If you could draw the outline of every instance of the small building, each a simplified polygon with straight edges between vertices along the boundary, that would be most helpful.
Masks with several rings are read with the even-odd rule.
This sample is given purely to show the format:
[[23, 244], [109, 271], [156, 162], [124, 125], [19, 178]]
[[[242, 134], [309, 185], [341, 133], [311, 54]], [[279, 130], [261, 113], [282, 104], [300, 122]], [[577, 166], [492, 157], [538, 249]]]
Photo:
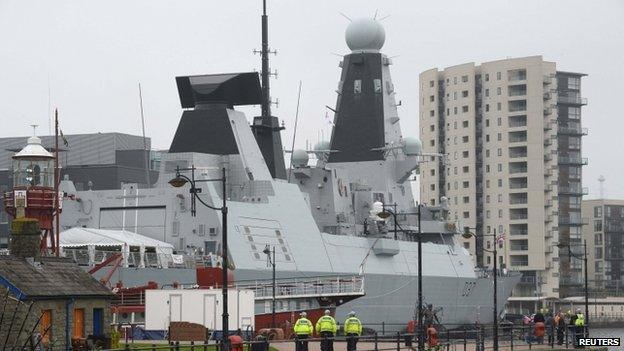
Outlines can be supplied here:
[[53, 257], [40, 257], [39, 252], [40, 231], [36, 220], [24, 218], [12, 221], [11, 255], [0, 256], [0, 287], [4, 287], [8, 293], [0, 295], [0, 307], [6, 311], [0, 331], [0, 344], [8, 340], [9, 347], [14, 344], [20, 347], [34, 334], [40, 333], [44, 348], [51, 350], [70, 350], [72, 344], [80, 343], [87, 344], [87, 339], [106, 338], [110, 333], [111, 314], [110, 309], [110, 301], [113, 297], [112, 292], [82, 269], [70, 259]]

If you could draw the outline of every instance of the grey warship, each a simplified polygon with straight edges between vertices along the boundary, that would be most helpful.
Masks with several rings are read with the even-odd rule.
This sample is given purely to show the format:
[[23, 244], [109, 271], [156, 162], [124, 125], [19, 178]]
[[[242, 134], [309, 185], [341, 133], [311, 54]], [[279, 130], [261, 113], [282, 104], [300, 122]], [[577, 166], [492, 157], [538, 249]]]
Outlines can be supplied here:
[[[351, 21], [346, 32], [346, 40], [351, 52], [343, 57], [331, 141], [318, 143], [313, 150], [293, 150], [290, 167], [286, 170], [278, 120], [270, 114], [268, 77], [261, 86], [256, 72], [178, 77], [177, 82], [183, 113], [169, 150], [162, 155], [158, 179], [153, 187], [142, 189], [132, 184], [124, 184], [120, 190], [76, 191], [70, 179], [63, 180], [61, 186], [64, 196], [61, 222], [63, 229], [78, 227], [128, 230], [172, 244], [178, 251], [196, 255], [220, 255], [222, 225], [220, 213], [203, 206], [196, 207], [196, 216], [192, 216], [189, 186], [174, 189], [167, 182], [176, 176], [176, 168], [195, 168], [195, 178], [199, 180], [219, 178], [224, 167], [227, 176], [228, 232], [228, 256], [236, 281], [245, 282], [268, 279], [272, 274], [262, 250], [268, 245], [276, 248], [277, 278], [304, 278], [343, 275], [362, 276], [366, 295], [336, 306], [335, 314], [341, 321], [351, 309], [356, 311], [364, 324], [380, 329], [382, 321], [397, 331], [415, 316], [418, 260], [416, 236], [420, 228], [423, 242], [423, 292], [425, 304], [435, 306], [440, 323], [451, 325], [492, 322], [492, 279], [487, 272], [476, 269], [472, 258], [457, 239], [462, 224], [449, 217], [448, 202], [442, 198], [437, 206], [417, 205], [409, 182], [418, 174], [419, 164], [443, 155], [422, 155], [419, 140], [402, 135], [390, 70], [392, 60], [380, 52], [385, 40], [384, 28], [372, 18]], [[139, 285], [152, 281], [164, 284], [195, 281], [195, 269], [160, 266], [133, 267], [127, 264], [116, 273], [126, 285]], [[506, 299], [520, 279], [520, 274], [507, 272], [498, 278], [499, 311], [503, 311]], [[222, 189], [220, 183], [202, 182], [200, 196], [204, 203], [220, 205]], [[249, 123], [245, 115], [233, 107], [262, 103], [263, 114]], [[390, 205], [397, 215], [397, 222], [377, 216], [375, 203]], [[308, 309], [313, 302], [302, 301], [296, 306], [279, 305], [277, 309]], [[259, 300], [256, 313], [268, 312], [269, 305]], [[413, 214], [421, 208], [421, 229]], [[263, 60], [263, 77], [268, 71], [268, 59], [265, 68]]]

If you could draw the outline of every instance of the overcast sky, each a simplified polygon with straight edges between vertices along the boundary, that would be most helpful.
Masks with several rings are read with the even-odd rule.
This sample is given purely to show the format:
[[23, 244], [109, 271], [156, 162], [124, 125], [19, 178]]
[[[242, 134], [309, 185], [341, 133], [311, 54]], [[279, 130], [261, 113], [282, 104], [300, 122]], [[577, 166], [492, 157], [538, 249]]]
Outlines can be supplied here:
[[[272, 94], [281, 103], [272, 113], [285, 121], [287, 130], [282, 134], [285, 148], [291, 144], [299, 80], [303, 82], [297, 147], [304, 147], [307, 139], [314, 144], [322, 132], [329, 139], [330, 126], [325, 123], [325, 105], [335, 106], [340, 58], [331, 53], [347, 54], [343, 31], [349, 23], [339, 12], [352, 18], [372, 16], [377, 10], [386, 29], [386, 43], [382, 51], [395, 59], [391, 68], [398, 99], [403, 100], [399, 110], [404, 136], [418, 136], [418, 74], [426, 69], [470, 62], [478, 63], [511, 57], [538, 55], [557, 63], [557, 69], [587, 73], [582, 84], [583, 95], [589, 99], [589, 105], [583, 108], [583, 125], [589, 128], [589, 136], [584, 138], [583, 153], [590, 161], [584, 169], [584, 185], [590, 188], [590, 198], [599, 196], [598, 176], [606, 176], [605, 196], [624, 199], [624, 164], [622, 135], [624, 114], [621, 103], [624, 84], [624, 0], [603, 1], [464, 1], [269, 0], [270, 46], [279, 52], [271, 59], [271, 66], [279, 72], [278, 79], [271, 82]], [[261, 0], [216, 1], [108, 0], [70, 0], [60, 1], [0, 0], [0, 137], [31, 134], [30, 124], [40, 124], [40, 134], [48, 133], [50, 108], [59, 107], [62, 128], [66, 134], [116, 131], [135, 134], [141, 134], [138, 85], [142, 83], [147, 133], [156, 148], [168, 148], [181, 114], [174, 76], [260, 70], [260, 59], [251, 52], [260, 46], [260, 24]], [[250, 119], [259, 108], [244, 109]]]

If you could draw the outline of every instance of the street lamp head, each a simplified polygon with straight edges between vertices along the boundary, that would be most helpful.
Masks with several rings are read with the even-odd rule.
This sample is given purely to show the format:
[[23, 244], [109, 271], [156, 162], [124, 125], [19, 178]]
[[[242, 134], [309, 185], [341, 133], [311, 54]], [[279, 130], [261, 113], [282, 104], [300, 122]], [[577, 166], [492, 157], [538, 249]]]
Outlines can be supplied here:
[[268, 244], [267, 244], [264, 249], [263, 252], [264, 254], [269, 255], [271, 251], [270, 252], [270, 248]]
[[466, 239], [469, 239], [475, 235], [469, 231], [469, 228], [464, 228], [464, 232], [462, 233], [462, 237]]
[[376, 201], [372, 204], [372, 208], [371, 212], [381, 219], [386, 219], [392, 215], [392, 213], [384, 209], [384, 205], [381, 201]]
[[188, 181], [184, 178], [179, 175], [178, 174], [175, 178], [171, 179], [168, 183], [172, 186], [176, 188], [179, 188], [185, 185]]

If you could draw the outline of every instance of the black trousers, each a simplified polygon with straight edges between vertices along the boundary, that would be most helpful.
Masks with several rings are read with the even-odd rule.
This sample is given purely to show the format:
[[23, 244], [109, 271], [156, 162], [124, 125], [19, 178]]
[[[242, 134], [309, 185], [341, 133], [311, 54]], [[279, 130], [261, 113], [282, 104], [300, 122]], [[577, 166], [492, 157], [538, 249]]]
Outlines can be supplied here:
[[414, 336], [409, 334], [405, 334], [404, 339], [406, 348], [407, 347], [412, 347], [413, 340]]
[[307, 340], [309, 336], [304, 334], [300, 335], [296, 335], [296, 340], [295, 344], [296, 348], [296, 351], [308, 351], [308, 342]]
[[347, 336], [347, 351], [356, 351], [356, 347], [358, 340], [358, 334], [352, 333], [348, 333]]
[[320, 332], [320, 335], [323, 340], [321, 340], [321, 351], [333, 351], [333, 339], [332, 339], [334, 336], [332, 332], [326, 331], [322, 331], [324, 332]]
[[558, 345], [562, 345], [564, 342], [564, 338], [565, 326], [560, 326], [556, 328], [557, 336], [557, 343]]

